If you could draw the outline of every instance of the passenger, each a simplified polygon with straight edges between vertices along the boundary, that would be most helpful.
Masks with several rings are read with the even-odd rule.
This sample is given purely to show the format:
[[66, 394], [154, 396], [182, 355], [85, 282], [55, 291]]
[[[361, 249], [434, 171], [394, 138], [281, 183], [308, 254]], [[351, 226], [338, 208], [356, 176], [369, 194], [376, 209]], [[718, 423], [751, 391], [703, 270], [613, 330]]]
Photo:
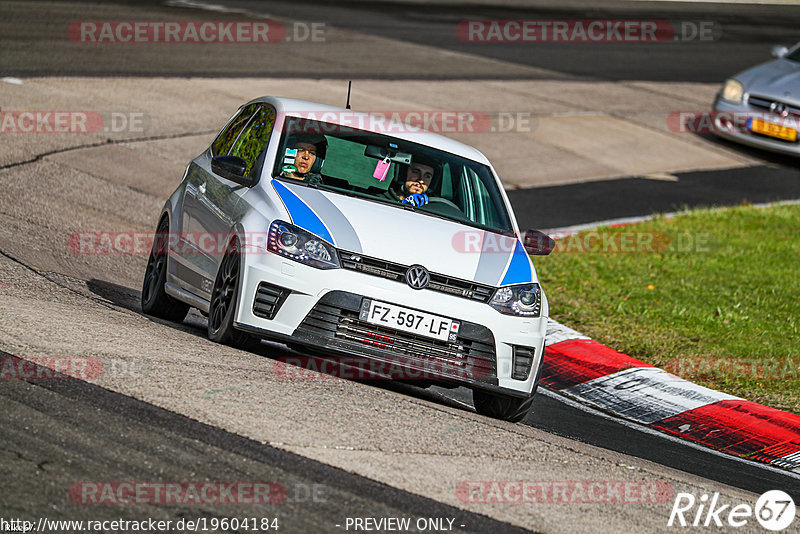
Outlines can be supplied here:
[[[321, 174], [312, 170], [317, 159], [324, 159], [327, 146], [327, 141], [325, 137], [321, 135], [300, 135], [290, 137], [287, 150], [296, 150], [292, 164], [284, 164], [281, 174], [281, 176], [302, 180], [312, 184], [322, 184], [322, 179]], [[286, 158], [292, 157], [289, 153]]]

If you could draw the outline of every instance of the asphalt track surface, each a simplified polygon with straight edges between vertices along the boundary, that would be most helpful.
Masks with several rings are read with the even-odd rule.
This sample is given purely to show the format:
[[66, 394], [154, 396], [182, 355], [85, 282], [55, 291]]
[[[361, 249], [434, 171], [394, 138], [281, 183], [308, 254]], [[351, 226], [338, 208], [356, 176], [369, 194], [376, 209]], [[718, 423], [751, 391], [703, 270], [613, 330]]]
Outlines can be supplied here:
[[543, 187], [532, 190], [513, 190], [508, 193], [521, 228], [553, 229], [616, 219], [632, 218], [661, 213], [671, 213], [692, 207], [734, 206], [747, 202], [756, 204], [800, 199], [800, 170], [795, 162], [785, 158], [785, 166], [772, 166], [746, 167], [721, 171], [703, 171], [674, 174], [675, 181], [654, 180], [640, 177], [632, 177], [558, 186]]
[[[325, 2], [271, 2], [265, 8], [256, 0], [227, 0], [226, 6], [283, 16], [297, 16], [299, 11], [312, 20], [323, 20], [338, 27], [446, 50], [476, 54], [491, 59], [539, 68], [575, 77], [602, 80], [635, 80], [716, 82], [735, 72], [764, 60], [763, 42], [797, 41], [797, 8], [793, 6], [747, 5], [727, 5], [723, 12], [718, 6], [703, 4], [596, 1], [592, 2], [529, 2], [489, 2], [460, 6], [455, 2], [433, 2], [415, 5], [404, 2], [329, 1]], [[461, 41], [452, 31], [453, 24], [467, 20], [569, 20], [578, 18], [601, 20], [667, 20], [679, 28], [685, 22], [686, 34], [677, 31], [671, 44], [604, 43], [597, 46], [582, 46], [571, 43], [537, 43], [531, 47], [522, 47], [517, 43], [475, 43]], [[689, 28], [698, 27], [700, 22], [707, 22], [713, 38], [707, 40], [695, 38]], [[420, 75], [433, 78], [449, 76], [445, 65]]]
[[[321, 76], [348, 79], [411, 78], [415, 79], [546, 78], [562, 77], [595, 80], [631, 80], [719, 82], [731, 74], [768, 59], [768, 50], [775, 44], [791, 45], [800, 38], [797, 31], [799, 16], [797, 6], [695, 4], [682, 2], [568, 1], [543, 0], [524, 7], [514, 7], [525, 2], [471, 2], [467, 7], [452, 1], [422, 3], [397, 1], [288, 1], [228, 0], [212, 3], [250, 15], [323, 23], [341, 29], [389, 39], [398, 43], [414, 43], [449, 52], [464, 52], [494, 61], [534, 68], [529, 72], [488, 73], [454, 70], [447, 57], [433, 58], [413, 73], [399, 74], [396, 65], [405, 51], [390, 46], [364, 55], [364, 50], [317, 52], [311, 57], [301, 48], [296, 56], [288, 58], [257, 47], [220, 48], [198, 59], [192, 46], [178, 47], [176, 53], [152, 53], [127, 47], [100, 51], [88, 44], [63, 45], [59, 39], [65, 25], [78, 20], [125, 20], [129, 10], [144, 9], [169, 21], [187, 13], [198, 15], [196, 10], [166, 7], [158, 0], [115, 2], [112, 8], [103, 2], [31, 1], [32, 8], [18, 10], [5, 6], [3, 15], [12, 25], [0, 38], [5, 47], [1, 65], [6, 75], [117, 75], [222, 76]], [[689, 31], [676, 31], [675, 40], [665, 43], [557, 43], [537, 42], [525, 47], [515, 43], [485, 43], [463, 42], [452, 29], [459, 21], [477, 19], [569, 20], [577, 18], [595, 20], [664, 20], [677, 27], [698, 27], [704, 21], [714, 30], [703, 40]], [[214, 20], [240, 20], [243, 14], [214, 12], [199, 15]], [[42, 21], [36, 4], [52, 6], [49, 20]]]
[[[4, 406], [4, 437], [0, 442], [6, 452], [12, 443], [27, 444], [16, 459], [30, 464], [32, 457], [49, 453], [53, 459], [76, 458], [75, 464], [68, 462], [61, 477], [78, 479], [82, 475], [114, 472], [121, 479], [142, 480], [156, 472], [167, 480], [185, 480], [190, 472], [193, 480], [281, 481], [285, 493], [276, 494], [275, 502], [247, 512], [248, 516], [279, 517], [280, 532], [321, 532], [334, 530], [334, 525], [344, 524], [345, 516], [392, 517], [451, 517], [462, 532], [521, 532], [525, 530], [372, 481], [297, 455], [283, 451], [79, 380], [62, 379], [29, 383], [13, 380], [0, 390]], [[163, 514], [163, 519], [226, 516], [225, 507], [198, 509], [187, 506]], [[145, 516], [159, 519], [162, 514], [155, 510], [132, 509], [120, 506], [108, 516], [136, 520]], [[20, 486], [32, 482], [24, 476], [6, 479], [3, 491], [6, 496], [28, 490]], [[46, 474], [56, 467], [54, 462], [37, 462], [34, 469], [47, 481]], [[12, 503], [3, 503], [4, 517], [25, 512]], [[77, 429], [88, 438], [88, 449], [81, 440], [66, 438]], [[141, 454], [150, 459], [152, 466], [138, 465], [134, 458]], [[61, 505], [63, 492], [53, 492], [51, 503]], [[115, 456], [113, 449], [124, 446], [125, 457]], [[98, 517], [94, 510], [88, 517]]]
[[[280, 510], [289, 532], [327, 531], [344, 516], [378, 516], [453, 517], [469, 532], [516, 532], [524, 529], [428, 499], [220, 429], [136, 399], [79, 380], [58, 381], [5, 381], [0, 390], [4, 403], [1, 470], [8, 483], [0, 497], [3, 513], [31, 513], [13, 497], [15, 489], [24, 494], [43, 480], [41, 499], [63, 506], [64, 497], [53, 480], [99, 480], [112, 469], [117, 479], [145, 479], [156, 471], [161, 479], [284, 480], [289, 497]], [[425, 44], [443, 50], [462, 50], [465, 46], [442, 29], [463, 18], [571, 18], [579, 14], [599, 18], [661, 18], [669, 20], [712, 20], [722, 26], [721, 38], [709, 43], [682, 43], [655, 49], [611, 44], [601, 50], [576, 48], [569, 45], [543, 45], [534, 55], [517, 47], [487, 46], [476, 53], [491, 59], [544, 69], [569, 78], [715, 81], [764, 59], [764, 50], [776, 42], [797, 41], [798, 8], [759, 6], [730, 6], [723, 15], [707, 5], [635, 4], [606, 2], [570, 8], [549, 5], [528, 9], [477, 6], [464, 9], [443, 3], [426, 9], [388, 1], [378, 7], [358, 2], [308, 4], [281, 2], [269, 4], [269, 14], [295, 17], [299, 11], [314, 13], [314, 18], [342, 28]], [[564, 226], [679, 209], [687, 205], [718, 205], [800, 198], [800, 172], [794, 160], [740, 149], [763, 159], [764, 165], [736, 170], [679, 174], [677, 182], [635, 178], [509, 192], [523, 226], [536, 228]], [[718, 482], [758, 493], [780, 487], [800, 501], [799, 482], [783, 474], [651, 435], [540, 394], [524, 425], [687, 472]], [[218, 67], [205, 71], [202, 64], [167, 55], [144, 65], [133, 56], [113, 69], [90, 62], [80, 49], [55, 65], [44, 58], [47, 43], [32, 47], [33, 58], [7, 48], [2, 57], [2, 75], [137, 75], [148, 74], [264, 76], [263, 66], [251, 56], [249, 65], [220, 59]], [[398, 383], [377, 386], [465, 411], [470, 400], [463, 390], [422, 390]], [[126, 288], [95, 282], [89, 286], [116, 305], [129, 308], [138, 296]], [[152, 506], [145, 511], [151, 517], [231, 515], [224, 509], [160, 509]], [[142, 508], [117, 507], [103, 510], [101, 516], [142, 518]], [[340, 72], [341, 77], [391, 77], [391, 72], [353, 68]], [[323, 483], [327, 497], [310, 505], [306, 495], [295, 490]], [[260, 3], [231, 1], [225, 5], [256, 11]], [[201, 328], [192, 324], [173, 328], [203, 336]], [[426, 74], [432, 78], [455, 77], [445, 68]], [[45, 456], [69, 460], [56, 462], [32, 462], [30, 458]], [[289, 70], [279, 75], [308, 75], [304, 70]], [[98, 517], [93, 509], [85, 517]]]

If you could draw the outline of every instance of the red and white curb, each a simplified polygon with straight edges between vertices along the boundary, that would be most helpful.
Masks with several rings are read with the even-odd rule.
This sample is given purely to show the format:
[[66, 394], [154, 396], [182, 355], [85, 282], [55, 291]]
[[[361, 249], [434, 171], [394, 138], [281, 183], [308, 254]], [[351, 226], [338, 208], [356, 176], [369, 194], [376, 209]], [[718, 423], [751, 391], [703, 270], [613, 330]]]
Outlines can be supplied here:
[[654, 429], [737, 457], [764, 463], [800, 474], [800, 416], [772, 408], [700, 386], [610, 348], [554, 321], [549, 319], [541, 385], [584, 404]]

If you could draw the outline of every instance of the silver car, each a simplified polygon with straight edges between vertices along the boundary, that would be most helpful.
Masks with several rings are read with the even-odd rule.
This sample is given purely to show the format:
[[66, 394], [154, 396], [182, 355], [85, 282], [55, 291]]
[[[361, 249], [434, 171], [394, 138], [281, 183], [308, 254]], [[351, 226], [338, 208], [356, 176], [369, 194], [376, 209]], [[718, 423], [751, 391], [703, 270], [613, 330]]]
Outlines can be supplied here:
[[744, 71], [725, 81], [714, 102], [714, 132], [721, 137], [755, 147], [792, 155], [800, 155], [799, 133], [800, 129], [800, 42], [789, 49], [782, 46], [775, 47], [772, 52], [776, 59]]

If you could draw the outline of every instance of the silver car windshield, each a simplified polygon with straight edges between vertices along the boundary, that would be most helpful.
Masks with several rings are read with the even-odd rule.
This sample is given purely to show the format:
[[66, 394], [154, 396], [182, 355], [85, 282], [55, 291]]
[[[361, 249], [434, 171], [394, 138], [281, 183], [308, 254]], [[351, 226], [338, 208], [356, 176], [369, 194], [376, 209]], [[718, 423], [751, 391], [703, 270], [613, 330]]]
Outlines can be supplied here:
[[788, 59], [796, 62], [800, 62], [800, 47], [798, 47], [791, 53], [783, 57], [786, 59]]
[[[330, 123], [289, 117], [285, 122], [279, 152], [274, 165], [273, 176], [340, 194], [355, 196], [404, 208], [501, 233], [513, 232], [512, 225], [492, 172], [487, 165], [426, 146], [389, 136]], [[408, 197], [415, 193], [427, 195], [427, 204], [416, 207]]]

